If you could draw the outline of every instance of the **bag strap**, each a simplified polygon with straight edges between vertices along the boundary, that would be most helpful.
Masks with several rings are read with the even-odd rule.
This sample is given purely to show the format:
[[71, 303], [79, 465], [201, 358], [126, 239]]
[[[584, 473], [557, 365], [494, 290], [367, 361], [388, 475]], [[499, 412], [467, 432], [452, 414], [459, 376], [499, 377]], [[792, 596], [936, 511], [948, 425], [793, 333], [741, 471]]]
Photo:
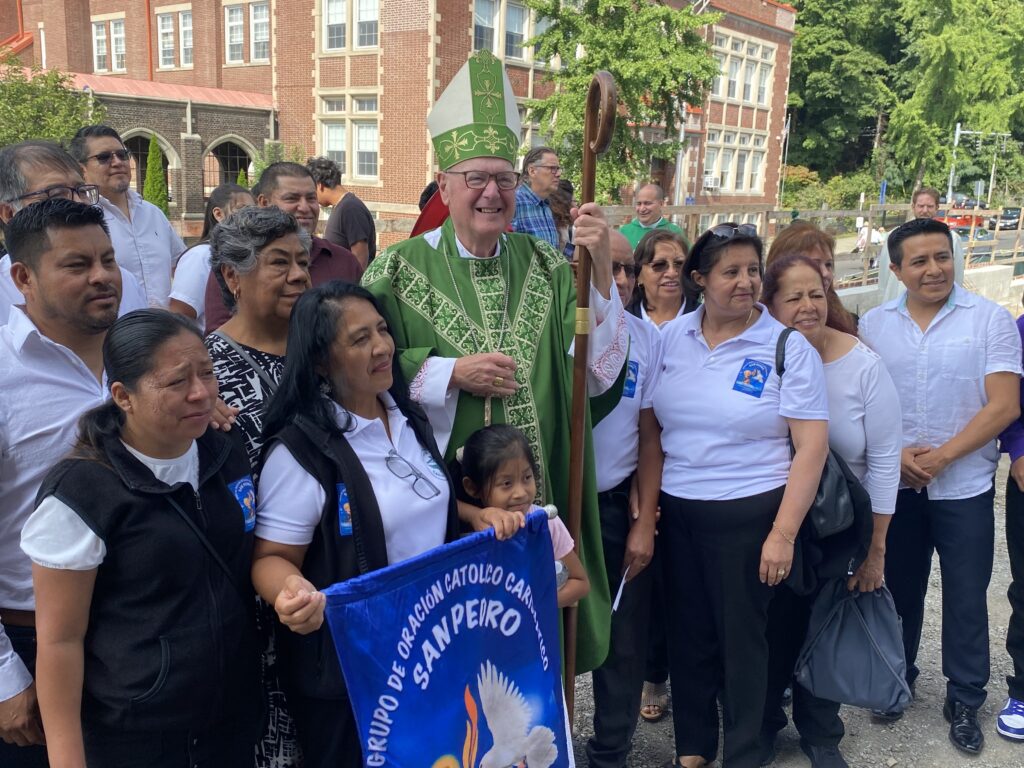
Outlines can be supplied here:
[[167, 500], [187, 525], [216, 563], [224, 572], [230, 582], [244, 601], [254, 598], [254, 592], [246, 593], [236, 580], [233, 572], [209, 540], [192, 519], [177, 502], [172, 495], [168, 495]]
[[267, 395], [272, 395], [276, 392], [277, 385], [270, 376], [252, 357], [241, 345], [221, 330], [219, 329], [212, 332], [212, 335], [216, 336], [229, 345], [259, 376], [267, 390]]
[[775, 360], [777, 375], [781, 378], [785, 370], [785, 349], [788, 338], [796, 329], [787, 326], [780, 334], [777, 341]]

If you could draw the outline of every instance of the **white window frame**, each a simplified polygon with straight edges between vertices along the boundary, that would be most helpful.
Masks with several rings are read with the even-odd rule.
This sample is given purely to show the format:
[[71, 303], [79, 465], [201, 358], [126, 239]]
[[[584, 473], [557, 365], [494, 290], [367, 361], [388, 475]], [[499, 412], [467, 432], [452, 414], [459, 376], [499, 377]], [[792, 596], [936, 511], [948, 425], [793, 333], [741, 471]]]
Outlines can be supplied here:
[[180, 66], [184, 68], [192, 67], [194, 61], [193, 56], [194, 52], [193, 21], [192, 10], [180, 11], [178, 15], [179, 35], [179, 58]]
[[[352, 94], [350, 98], [353, 113], [362, 114], [371, 114], [379, 112], [379, 96], [376, 94]], [[360, 101], [373, 99], [372, 108], [367, 105], [361, 104]]]
[[746, 176], [749, 156], [751, 154], [747, 151], [739, 151], [736, 155], [736, 164], [733, 188], [734, 191], [741, 192], [745, 191], [746, 184], [747, 180]]
[[708, 145], [705, 149], [703, 172], [703, 176], [717, 176], [717, 164], [719, 153], [718, 147]]
[[765, 153], [754, 151], [751, 155], [749, 174], [749, 182], [748, 189], [752, 192], [763, 192], [763, 180], [761, 172]]
[[[530, 18], [530, 9], [522, 2], [515, 0], [506, 0], [503, 17], [504, 18], [503, 51], [506, 58], [521, 60], [526, 59], [526, 50], [525, 41], [529, 38], [528, 34]], [[519, 30], [512, 30], [510, 22], [510, 13], [513, 8], [518, 9], [522, 22]], [[510, 42], [513, 48], [518, 48], [518, 54], [510, 52]], [[516, 43], [510, 35], [518, 36], [518, 43]]]
[[[362, 49], [379, 47], [380, 20], [380, 8], [379, 0], [353, 0], [355, 18], [353, 26], [354, 34], [352, 47]], [[370, 26], [363, 30], [365, 25], [372, 25], [372, 34], [368, 31]]]
[[[334, 161], [339, 167], [344, 178], [347, 174], [347, 164], [348, 160], [347, 143], [348, 136], [347, 123], [345, 120], [322, 121], [322, 130], [323, 154]], [[340, 131], [341, 137], [340, 146], [341, 144], [341, 150], [331, 149], [331, 143], [330, 136], [332, 131]], [[336, 156], [340, 151], [340, 158]]]
[[726, 98], [731, 99], [736, 99], [739, 91], [738, 84], [739, 76], [742, 64], [741, 60], [737, 57], [731, 56], [728, 61], [728, 72], [726, 82]]
[[[250, 49], [249, 62], [254, 63], [264, 63], [270, 61], [270, 5], [268, 1], [249, 3], [249, 29]], [[266, 45], [266, 55], [257, 55], [257, 45]], [[258, 8], [265, 11], [266, 18], [258, 20], [256, 16]], [[257, 25], [265, 31], [257, 38]]]
[[739, 35], [726, 36], [716, 32], [713, 37], [712, 54], [719, 63], [719, 74], [712, 79], [710, 96], [723, 100], [744, 102], [762, 107], [769, 106], [771, 97], [771, 83], [774, 71], [775, 48], [758, 38]]
[[[110, 64], [110, 53], [108, 45], [107, 25], [105, 21], [100, 22], [92, 22], [93, 60], [94, 72], [107, 72]], [[102, 43], [102, 53], [100, 49]]]
[[[490, 30], [491, 34], [490, 46], [486, 48], [496, 55], [496, 49], [498, 44], [499, 22], [501, 8], [501, 4], [500, 0], [474, 0], [473, 5], [473, 37], [472, 48], [474, 52], [482, 51], [486, 46], [477, 46], [477, 35], [476, 31], [478, 26]], [[493, 12], [490, 20], [491, 24], [488, 26], [482, 24], [478, 25], [478, 18], [484, 18], [478, 12], [478, 6], [482, 3], [487, 3], [493, 5]]]
[[[348, 5], [347, 0], [323, 0], [323, 38], [322, 42], [324, 51], [339, 51], [347, 48], [347, 42], [348, 28], [347, 19]], [[340, 33], [341, 45], [332, 45], [330, 41], [331, 33], [331, 27], [341, 27], [336, 32]]]
[[757, 75], [758, 67], [756, 61], [748, 59], [744, 63], [744, 74], [742, 90], [742, 100], [748, 102], [753, 101], [754, 93], [754, 79]]
[[125, 18], [111, 20], [110, 25], [111, 53], [112, 53], [111, 64], [111, 71], [116, 72], [125, 72], [127, 68], [126, 65], [126, 35]]
[[175, 19], [172, 13], [162, 13], [157, 16], [158, 62], [158, 69], [170, 69], [175, 67], [176, 63], [175, 59], [176, 43]]
[[[321, 95], [321, 112], [326, 115], [334, 115], [347, 113], [347, 97], [343, 94], [336, 94], [332, 95]], [[331, 102], [340, 104], [340, 108], [331, 108]]]
[[[352, 144], [353, 149], [352, 156], [352, 177], [359, 179], [370, 179], [375, 180], [379, 178], [380, 149], [379, 120], [352, 120], [353, 129]], [[359, 169], [361, 161], [360, 155], [366, 151], [360, 148], [360, 129], [370, 129], [374, 131], [373, 168], [373, 173], [361, 173]]]
[[[224, 21], [225, 63], [230, 64], [239, 64], [244, 63], [245, 47], [244, 43], [245, 25], [245, 14], [243, 5], [224, 6]], [[232, 43], [232, 32], [237, 32], [238, 41]], [[232, 56], [232, 45], [237, 47], [237, 58]], [[237, 18], [232, 19], [233, 15]]]
[[766, 105], [768, 102], [768, 95], [772, 69], [771, 64], [761, 64], [758, 71], [758, 80], [757, 103], [760, 105]]
[[735, 154], [735, 150], [731, 148], [724, 148], [721, 153], [719, 167], [719, 188], [723, 191], [731, 191], [732, 187], [733, 159]]

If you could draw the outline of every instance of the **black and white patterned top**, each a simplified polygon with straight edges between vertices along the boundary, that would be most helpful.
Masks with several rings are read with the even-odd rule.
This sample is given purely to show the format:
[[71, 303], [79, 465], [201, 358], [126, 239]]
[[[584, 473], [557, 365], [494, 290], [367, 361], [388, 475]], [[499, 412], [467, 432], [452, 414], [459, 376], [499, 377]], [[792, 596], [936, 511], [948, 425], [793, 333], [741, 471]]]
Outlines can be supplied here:
[[[265, 411], [270, 395], [262, 378], [228, 343], [214, 333], [206, 337], [205, 342], [211, 356], [219, 386], [219, 395], [228, 406], [240, 408], [234, 427], [240, 430], [243, 435], [251, 464], [255, 468], [262, 448], [261, 433]], [[240, 344], [253, 361], [262, 368], [274, 382], [279, 382], [284, 368], [285, 357], [268, 353]]]

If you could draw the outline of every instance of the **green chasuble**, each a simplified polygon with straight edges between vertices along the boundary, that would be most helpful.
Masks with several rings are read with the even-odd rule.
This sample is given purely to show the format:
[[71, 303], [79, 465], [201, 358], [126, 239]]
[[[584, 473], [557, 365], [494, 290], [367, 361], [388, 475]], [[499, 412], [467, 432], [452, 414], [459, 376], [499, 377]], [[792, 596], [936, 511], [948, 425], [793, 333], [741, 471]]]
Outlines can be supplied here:
[[655, 229], [666, 229], [675, 233], [681, 235], [689, 250], [690, 244], [683, 230], [679, 227], [667, 219], [663, 217], [655, 224], [645, 228], [636, 217], [629, 222], [618, 229], [627, 239], [634, 250], [644, 235]]
[[[516, 360], [517, 393], [507, 398], [492, 398], [492, 423], [510, 423], [525, 432], [540, 466], [538, 504], [554, 503], [565, 520], [568, 510], [569, 447], [573, 358], [567, 354], [574, 337], [576, 298], [574, 275], [568, 261], [548, 244], [524, 234], [501, 234], [499, 257], [490, 259], [466, 259], [459, 255], [451, 219], [444, 223], [436, 249], [421, 235], [389, 248], [372, 262], [363, 277], [363, 284], [383, 303], [407, 381], [413, 380], [428, 356], [455, 358], [483, 352], [503, 352]], [[591, 420], [605, 415], [621, 398], [622, 375], [607, 393], [591, 399], [586, 431], [584, 486], [579, 554], [590, 578], [591, 593], [580, 603], [577, 666], [579, 674], [598, 667], [607, 656], [610, 621], [610, 599], [604, 565], [595, 480]], [[445, 459], [449, 462], [471, 434], [484, 426], [484, 398], [461, 390]]]

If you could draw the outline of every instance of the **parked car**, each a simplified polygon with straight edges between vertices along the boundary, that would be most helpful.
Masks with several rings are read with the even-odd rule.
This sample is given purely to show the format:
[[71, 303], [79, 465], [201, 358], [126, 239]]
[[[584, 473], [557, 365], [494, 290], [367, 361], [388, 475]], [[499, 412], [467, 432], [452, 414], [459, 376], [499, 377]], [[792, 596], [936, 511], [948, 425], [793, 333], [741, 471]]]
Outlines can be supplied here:
[[1001, 230], [1015, 230], [1020, 226], [1021, 207], [1004, 207], [999, 215], [990, 217], [987, 223], [988, 228], [996, 231]]
[[[956, 234], [960, 237], [966, 251], [971, 254], [971, 263], [988, 263], [995, 249], [995, 235], [986, 228], [975, 228], [973, 232], [974, 237], [971, 241], [971, 227], [955, 227]], [[1013, 254], [1007, 254], [1001, 258], [1008, 258]], [[997, 259], [1002, 257], [997, 255]]]

